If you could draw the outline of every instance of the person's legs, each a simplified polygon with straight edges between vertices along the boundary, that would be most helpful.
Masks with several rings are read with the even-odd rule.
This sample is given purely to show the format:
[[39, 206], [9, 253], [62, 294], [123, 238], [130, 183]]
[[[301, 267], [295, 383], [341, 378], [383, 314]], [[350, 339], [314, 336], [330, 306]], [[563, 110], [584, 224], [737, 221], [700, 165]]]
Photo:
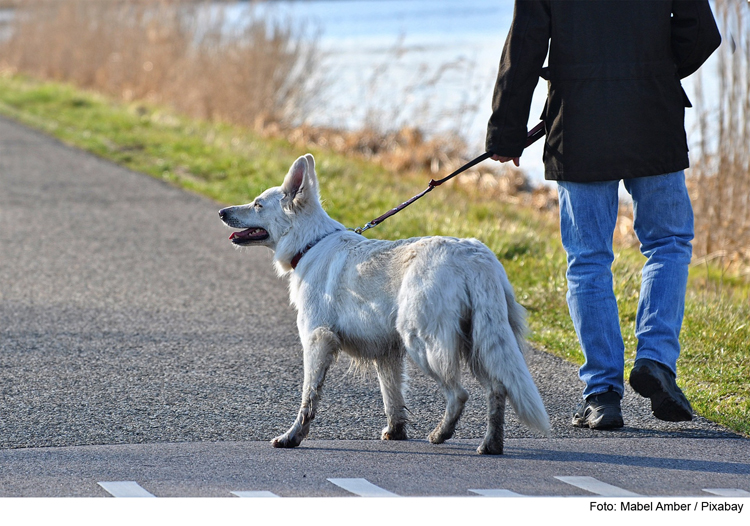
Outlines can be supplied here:
[[682, 324], [689, 264], [692, 256], [693, 222], [693, 213], [683, 171], [664, 175], [627, 180], [623, 183], [633, 199], [634, 229], [641, 244], [641, 251], [647, 259], [642, 271], [642, 283], [636, 319], [637, 358], [647, 358], [665, 365], [676, 374], [676, 363], [680, 352], [679, 335]]
[[680, 353], [679, 336], [682, 324], [689, 263], [692, 257], [693, 215], [683, 171], [657, 176], [628, 180], [624, 184], [634, 200], [634, 229], [641, 243], [641, 250], [647, 259], [642, 271], [642, 283], [637, 313], [635, 334], [638, 340], [636, 359], [629, 382], [636, 392], [651, 399], [652, 411], [657, 418], [672, 421], [691, 420], [692, 408], [676, 383], [676, 363]]
[[567, 274], [568, 288], [567, 299], [572, 320], [585, 357], [585, 364], [580, 368], [579, 377], [586, 383], [583, 398], [612, 391], [623, 397], [624, 346], [620, 329], [618, 309], [613, 289], [611, 266], [614, 258], [612, 244], [618, 209], [618, 182], [584, 183], [558, 182], [560, 206], [560, 225], [563, 245], [567, 253]]

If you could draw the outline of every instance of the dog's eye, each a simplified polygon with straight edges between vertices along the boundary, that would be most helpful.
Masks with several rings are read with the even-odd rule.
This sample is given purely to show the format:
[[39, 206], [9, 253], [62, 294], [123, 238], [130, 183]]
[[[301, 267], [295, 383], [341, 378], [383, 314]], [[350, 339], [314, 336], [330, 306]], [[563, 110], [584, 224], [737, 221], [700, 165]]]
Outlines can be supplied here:
[[259, 210], [263, 208], [263, 206], [259, 203], [255, 202], [257, 203], [254, 203], [254, 208], [257, 210]]

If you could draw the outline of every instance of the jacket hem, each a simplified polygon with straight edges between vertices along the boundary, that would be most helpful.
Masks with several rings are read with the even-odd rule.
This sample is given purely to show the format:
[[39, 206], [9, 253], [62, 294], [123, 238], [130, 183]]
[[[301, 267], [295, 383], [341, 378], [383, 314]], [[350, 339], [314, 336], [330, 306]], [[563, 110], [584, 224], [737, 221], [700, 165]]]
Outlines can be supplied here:
[[544, 180], [555, 181], [580, 182], [601, 182], [636, 178], [654, 176], [677, 172], [689, 168], [689, 160], [685, 160], [684, 162], [676, 163], [672, 165], [640, 171], [626, 170], [617, 170], [588, 172], [580, 171], [551, 170], [545, 169]]

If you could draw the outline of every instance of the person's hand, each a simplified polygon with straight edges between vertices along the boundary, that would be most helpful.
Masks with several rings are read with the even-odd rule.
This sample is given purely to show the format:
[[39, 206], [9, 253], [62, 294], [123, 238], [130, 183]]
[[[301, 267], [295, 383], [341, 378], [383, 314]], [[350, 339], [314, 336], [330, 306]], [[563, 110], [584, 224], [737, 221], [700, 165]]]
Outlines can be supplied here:
[[510, 161], [513, 161], [514, 164], [517, 168], [519, 165], [519, 157], [508, 157], [496, 155], [492, 155], [491, 159], [503, 163]]

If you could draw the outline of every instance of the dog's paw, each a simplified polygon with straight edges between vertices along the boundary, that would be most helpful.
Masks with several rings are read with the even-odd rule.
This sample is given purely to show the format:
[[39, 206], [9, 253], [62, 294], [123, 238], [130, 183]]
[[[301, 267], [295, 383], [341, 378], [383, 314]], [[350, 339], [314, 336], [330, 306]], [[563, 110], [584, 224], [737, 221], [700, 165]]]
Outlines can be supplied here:
[[273, 439], [271, 443], [274, 448], [292, 448], [297, 447], [301, 443], [301, 439], [297, 439], [296, 437], [293, 437], [288, 434], [285, 434], [280, 436]]
[[386, 427], [382, 430], [381, 439], [384, 440], [407, 440], [407, 434], [405, 428], [406, 427], [402, 425], [394, 428]]
[[501, 441], [500, 443], [494, 442], [492, 443], [484, 442], [477, 448], [477, 453], [484, 455], [503, 455], [503, 445]]
[[440, 426], [434, 430], [429, 434], [428, 439], [432, 444], [440, 444], [444, 442], [452, 437], [453, 433], [448, 433], [444, 432]]

